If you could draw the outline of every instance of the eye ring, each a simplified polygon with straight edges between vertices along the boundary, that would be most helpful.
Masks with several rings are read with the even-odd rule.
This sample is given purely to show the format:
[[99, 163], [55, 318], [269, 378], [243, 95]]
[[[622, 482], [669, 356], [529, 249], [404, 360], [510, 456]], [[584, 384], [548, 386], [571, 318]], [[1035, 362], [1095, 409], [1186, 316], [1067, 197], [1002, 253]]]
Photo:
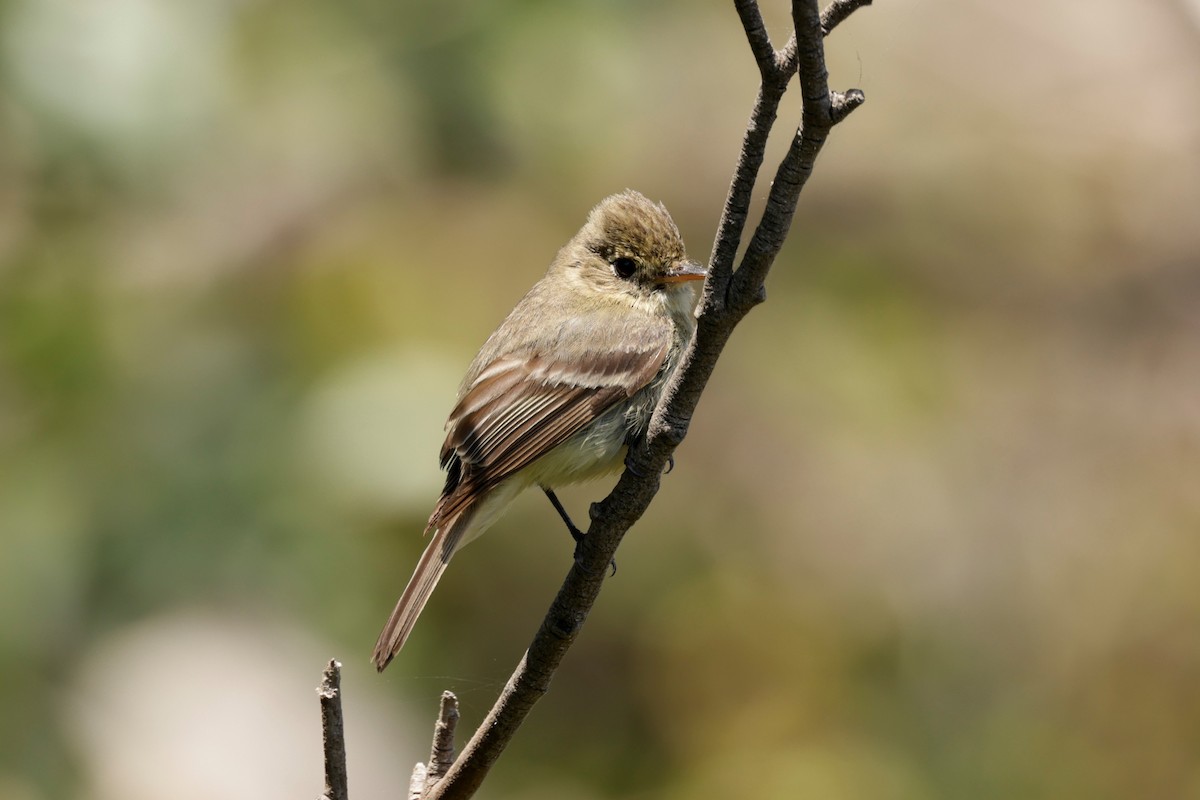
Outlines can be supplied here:
[[630, 279], [636, 271], [637, 265], [634, 259], [623, 256], [615, 259], [612, 263], [613, 270], [616, 275], [623, 279]]

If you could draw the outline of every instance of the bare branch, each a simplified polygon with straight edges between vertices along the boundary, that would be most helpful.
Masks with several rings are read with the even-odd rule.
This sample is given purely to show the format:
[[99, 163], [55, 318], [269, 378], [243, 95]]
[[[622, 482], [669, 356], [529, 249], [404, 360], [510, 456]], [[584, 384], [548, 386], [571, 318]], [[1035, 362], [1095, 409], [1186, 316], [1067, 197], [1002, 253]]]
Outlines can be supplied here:
[[438, 717], [435, 725], [430, 757], [428, 765], [419, 762], [415, 765], [410, 778], [408, 799], [413, 800], [423, 800], [431, 790], [448, 772], [455, 760], [454, 741], [459, 714], [457, 697], [451, 691], [444, 691], [441, 698]]
[[837, 124], [844, 120], [849, 114], [865, 102], [865, 95], [860, 89], [850, 89], [844, 93], [832, 91], [830, 113], [833, 124]]
[[442, 696], [439, 711], [439, 716], [435, 726], [428, 771], [428, 778], [431, 782], [441, 779], [447, 772], [455, 760], [454, 743], [456, 728], [459, 718], [458, 702], [456, 697], [451, 691], [445, 691]]
[[748, 41], [761, 75], [765, 78], [776, 69], [775, 52], [761, 14], [757, 0], [734, 0], [734, 4], [743, 26]]
[[[835, 0], [822, 16], [815, 0], [793, 0], [794, 35], [782, 52], [774, 52], [755, 1], [733, 0], [762, 78], [720, 221], [694, 337], [656, 409], [645, 442], [631, 446], [625, 469], [612, 493], [591, 508], [592, 523], [581, 544], [578, 562], [573, 564], [531, 644], [491, 711], [443, 778], [427, 794], [428, 800], [468, 798], [475, 792], [531, 708], [548, 689], [552, 677], [596, 599], [621, 538], [642, 515], [659, 489], [660, 477], [672, 453], [685, 436], [701, 394], [734, 327], [764, 297], [763, 282], [788, 233], [797, 201], [830, 130], [865, 100], [858, 89], [842, 94], [829, 92], [822, 37], [868, 0]], [[803, 95], [802, 121], [775, 175], [763, 215], [736, 271], [732, 268], [748, 217], [750, 201], [779, 104], [793, 74], [798, 74]]]
[[[857, 88], [844, 94], [830, 92], [824, 55], [825, 15], [817, 14], [815, 3], [798, 0], [792, 6], [798, 41], [804, 45], [797, 47], [797, 65], [803, 97], [802, 123], [777, 171], [765, 210], [731, 286], [731, 293], [740, 298], [742, 313], [765, 298], [763, 289], [766, 276], [786, 238], [800, 194], [811, 173], [818, 155], [831, 129], [865, 101], [865, 95]], [[849, 15], [850, 7], [833, 24]], [[843, 2], [842, 6], [853, 6], [854, 2]]]
[[754, 187], [761, 168], [770, 131], [777, 117], [779, 104], [786, 84], [770, 87], [765, 79], [757, 95], [743, 141], [719, 224], [710, 265], [710, 275], [705, 284], [705, 295], [702, 306], [707, 309], [719, 310], [724, 309], [729, 282], [732, 275], [734, 262], [746, 224]]
[[822, 35], [827, 36], [833, 29], [847, 18], [855, 11], [860, 8], [872, 4], [872, 0], [834, 0], [822, 12], [820, 18]]
[[[858, 9], [864, 6], [872, 4], [872, 0], [835, 0], [820, 13], [822, 36], [827, 36], [842, 22]], [[794, 31], [784, 47], [778, 54], [782, 70], [789, 74], [795, 73], [797, 69], [798, 58], [796, 37]]]
[[341, 664], [335, 660], [330, 660], [323, 673], [321, 684], [318, 688], [322, 719], [325, 780], [325, 790], [321, 800], [348, 800], [347, 783], [346, 755], [340, 685], [340, 674]]
[[[777, 53], [773, 51], [757, 3], [752, 0], [735, 0], [735, 4], [762, 76], [762, 84], [755, 102], [718, 227], [710, 268], [710, 279], [706, 282], [704, 307], [714, 310], [724, 309], [734, 261], [746, 223], [753, 191], [762, 163], [769, 133], [777, 116], [778, 107], [790, 77], [797, 72], [799, 61], [796, 32], [792, 32], [785, 47]], [[826, 36], [857, 9], [871, 4], [872, 0], [835, 0], [819, 15], [821, 36]], [[866, 100], [861, 91], [852, 90], [845, 95], [835, 94], [832, 110], [834, 125]], [[765, 65], [768, 57], [772, 61], [770, 70]]]

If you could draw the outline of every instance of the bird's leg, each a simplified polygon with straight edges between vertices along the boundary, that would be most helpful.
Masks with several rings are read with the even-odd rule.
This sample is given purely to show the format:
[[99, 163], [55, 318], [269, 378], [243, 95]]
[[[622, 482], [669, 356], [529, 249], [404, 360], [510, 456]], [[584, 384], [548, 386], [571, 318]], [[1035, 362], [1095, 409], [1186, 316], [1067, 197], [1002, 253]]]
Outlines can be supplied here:
[[561, 502], [557, 497], [554, 491], [547, 487], [541, 487], [548, 498], [566, 525], [570, 534], [577, 544], [578, 544], [586, 534], [574, 524]]
[[[570, 534], [576, 543], [574, 558], [577, 563], [581, 560], [582, 539], [586, 534], [575, 525], [553, 490], [543, 485], [542, 489], [566, 525]], [[616, 574], [615, 557], [611, 562], [612, 575]]]

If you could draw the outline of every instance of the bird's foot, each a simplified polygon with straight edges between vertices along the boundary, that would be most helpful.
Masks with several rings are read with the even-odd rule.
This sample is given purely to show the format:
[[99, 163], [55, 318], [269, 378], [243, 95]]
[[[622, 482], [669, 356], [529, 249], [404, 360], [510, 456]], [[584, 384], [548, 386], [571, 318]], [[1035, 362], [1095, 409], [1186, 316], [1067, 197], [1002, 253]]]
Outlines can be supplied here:
[[[577, 565], [582, 566], [582, 545], [586, 532], [582, 531], [575, 525], [552, 489], [542, 486], [544, 492], [562, 519], [575, 543], [573, 558]], [[616, 574], [615, 557], [611, 562], [612, 575]]]
[[[583, 544], [582, 537], [587, 535], [581, 531], [580, 533], [577, 529], [571, 532], [575, 538], [576, 544], [573, 557], [576, 564], [582, 568], [583, 556]], [[611, 567], [610, 577], [615, 576], [617, 569], [617, 565], [614, 557], [610, 562], [610, 569]]]
[[[645, 473], [635, 465], [630, 457], [627, 457], [625, 461], [625, 467], [638, 478], [642, 479], [646, 477]], [[667, 464], [662, 474], [668, 474], [673, 471], [675, 464], [675, 460], [673, 454], [668, 456]]]

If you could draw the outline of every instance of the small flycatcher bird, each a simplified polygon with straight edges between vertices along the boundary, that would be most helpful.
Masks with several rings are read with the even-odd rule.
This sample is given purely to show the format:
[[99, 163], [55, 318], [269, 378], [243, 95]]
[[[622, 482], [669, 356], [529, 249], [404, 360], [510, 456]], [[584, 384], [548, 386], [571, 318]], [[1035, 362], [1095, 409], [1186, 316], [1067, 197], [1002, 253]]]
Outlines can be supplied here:
[[485, 531], [520, 492], [535, 485], [543, 488], [577, 540], [581, 536], [552, 492], [556, 487], [613, 472], [622, 466], [628, 444], [645, 434], [654, 408], [694, 329], [695, 284], [707, 275], [703, 267], [687, 258], [680, 233], [665, 207], [629, 190], [609, 197], [594, 208], [580, 231], [561, 249], [547, 271], [488, 339], [467, 371], [446, 427], [439, 463], [447, 473], [445, 486], [425, 529], [432, 537], [374, 647], [373, 662], [381, 672], [404, 644], [429, 597], [455, 552]]

